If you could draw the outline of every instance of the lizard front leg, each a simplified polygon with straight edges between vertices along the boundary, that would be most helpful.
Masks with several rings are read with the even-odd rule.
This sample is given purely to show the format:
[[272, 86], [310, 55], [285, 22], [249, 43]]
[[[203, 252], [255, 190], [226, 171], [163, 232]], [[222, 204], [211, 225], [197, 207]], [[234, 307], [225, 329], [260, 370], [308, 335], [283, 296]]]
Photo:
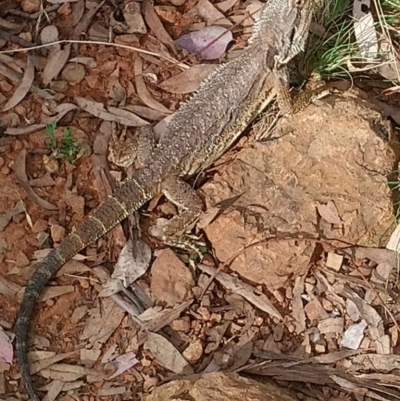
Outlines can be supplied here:
[[281, 66], [275, 70], [277, 93], [277, 100], [278, 106], [282, 114], [285, 116], [297, 113], [307, 107], [311, 103], [328, 95], [333, 91], [329, 88], [323, 86], [314, 90], [306, 90], [293, 98], [292, 97], [289, 90], [288, 75], [288, 71], [286, 66]]
[[161, 228], [161, 233], [155, 234], [153, 230], [153, 235], [161, 239], [166, 244], [176, 247], [189, 247], [197, 251], [199, 243], [194, 241], [187, 236], [185, 232], [189, 225], [195, 221], [202, 211], [203, 203], [197, 194], [191, 186], [177, 177], [173, 176], [163, 181], [160, 191], [165, 195], [165, 197], [177, 206], [179, 210], [179, 214], [166, 222]]

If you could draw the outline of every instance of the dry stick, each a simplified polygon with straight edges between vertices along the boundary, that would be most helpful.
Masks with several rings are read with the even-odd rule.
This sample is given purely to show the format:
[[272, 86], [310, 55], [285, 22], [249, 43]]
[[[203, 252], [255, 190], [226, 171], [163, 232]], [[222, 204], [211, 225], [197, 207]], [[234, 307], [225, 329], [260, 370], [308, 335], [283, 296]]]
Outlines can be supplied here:
[[5, 54], [19, 52], [25, 52], [49, 47], [54, 45], [67, 43], [84, 44], [103, 45], [117, 47], [130, 50], [160, 58], [175, 64], [184, 69], [188, 69], [190, 67], [176, 60], [167, 56], [157, 53], [126, 45], [107, 42], [99, 41], [77, 40], [60, 40], [57, 41], [40, 45], [36, 45], [26, 49], [17, 49], [0, 51], [0, 54]]
[[[165, 56], [161, 54], [126, 45], [108, 42], [99, 41], [77, 40], [61, 40], [57, 41], [40, 45], [33, 45], [29, 48], [9, 50], [0, 51], [0, 54], [5, 54], [17, 52], [23, 52], [45, 48], [58, 44], [72, 43], [75, 44], [86, 44], [103, 45], [116, 47], [134, 51], [140, 53], [158, 57], [174, 64], [178, 66], [183, 69], [189, 69], [190, 67], [185, 64], [176, 60], [171, 57]], [[208, 48], [221, 38], [227, 32], [223, 32], [200, 50], [195, 54], [199, 54]], [[253, 16], [257, 11], [256, 11], [248, 15], [241, 21], [231, 27], [230, 31], [231, 30], [238, 26], [249, 17]]]

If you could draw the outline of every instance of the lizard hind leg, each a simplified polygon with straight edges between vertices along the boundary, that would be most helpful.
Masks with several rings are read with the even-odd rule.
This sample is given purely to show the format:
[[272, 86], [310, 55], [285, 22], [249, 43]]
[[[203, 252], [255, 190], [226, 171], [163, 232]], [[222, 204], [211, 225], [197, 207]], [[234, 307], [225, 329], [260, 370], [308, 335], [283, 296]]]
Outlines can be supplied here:
[[198, 217], [202, 211], [203, 203], [194, 190], [189, 184], [181, 180], [177, 177], [173, 176], [165, 180], [161, 186], [161, 192], [169, 200], [177, 206], [179, 210], [179, 214], [166, 222], [161, 228], [161, 233], [153, 234], [155, 236], [162, 239], [165, 244], [180, 248], [190, 248], [199, 253], [199, 246], [203, 246], [204, 244], [192, 239], [186, 234], [186, 230]]

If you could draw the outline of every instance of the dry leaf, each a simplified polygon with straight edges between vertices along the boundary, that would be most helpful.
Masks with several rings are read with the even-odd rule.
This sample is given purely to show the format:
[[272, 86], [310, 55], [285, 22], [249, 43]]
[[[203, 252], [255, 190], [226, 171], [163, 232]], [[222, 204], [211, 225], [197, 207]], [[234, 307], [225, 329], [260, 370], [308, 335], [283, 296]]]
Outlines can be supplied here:
[[62, 360], [70, 357], [74, 355], [79, 350], [75, 350], [70, 352], [58, 354], [51, 353], [49, 354], [43, 353], [43, 351], [34, 351], [30, 354], [32, 361], [30, 365], [30, 371], [32, 375]]
[[[19, 73], [8, 68], [4, 65], [0, 63], [0, 74], [11, 80], [13, 82], [17, 84], [21, 82], [22, 78], [22, 74]], [[53, 96], [47, 91], [40, 89], [33, 85], [30, 89], [33, 93], [37, 94], [40, 97], [46, 100], [52, 100]]]
[[316, 207], [321, 217], [329, 223], [332, 224], [338, 225], [342, 225], [342, 221], [340, 217], [337, 209], [333, 201], [328, 201], [327, 204], [320, 204]]
[[69, 60], [70, 63], [79, 63], [84, 65], [88, 67], [89, 68], [95, 68], [98, 66], [97, 62], [94, 58], [85, 56], [77, 56], [79, 57], [75, 57]]
[[[119, 110], [120, 115], [113, 114], [105, 110], [103, 103], [96, 102], [82, 97], [76, 97], [75, 101], [80, 108], [97, 117], [103, 120], [108, 121], [112, 121], [129, 127], [133, 126], [134, 127], [146, 125], [149, 123], [147, 121], [143, 120], [129, 112]], [[112, 110], [116, 109], [110, 108]]]
[[362, 320], [362, 321], [358, 323], [354, 323], [349, 326], [343, 334], [343, 336], [340, 342], [341, 347], [350, 349], [355, 350], [359, 349], [361, 343], [364, 337], [364, 331], [367, 326], [366, 320]]
[[6, 227], [12, 218], [16, 215], [24, 212], [25, 208], [22, 200], [20, 200], [14, 207], [10, 209], [6, 212], [2, 214], [0, 214], [0, 232], [2, 232]]
[[46, 378], [49, 378], [54, 380], [71, 381], [75, 381], [80, 378], [86, 375], [90, 370], [81, 366], [63, 363], [55, 364], [48, 368], [42, 370], [41, 375]]
[[353, 11], [354, 31], [361, 55], [366, 61], [373, 61], [378, 56], [378, 42], [376, 30], [375, 30], [373, 17], [370, 11], [370, 0], [353, 1]]
[[334, 333], [341, 335], [343, 333], [344, 325], [344, 319], [341, 317], [329, 317], [331, 318], [324, 319], [319, 322], [317, 327], [321, 334]]
[[377, 70], [381, 76], [390, 81], [397, 81], [399, 78], [399, 72], [400, 64], [399, 64], [392, 47], [385, 37], [382, 37], [379, 42], [379, 54], [381, 55], [383, 63], [381, 63], [377, 66]]
[[384, 335], [383, 321], [381, 317], [377, 311], [357, 294], [350, 289], [346, 288], [339, 292], [339, 295], [345, 296], [349, 299], [354, 303], [363, 319], [367, 322], [369, 326], [370, 334], [371, 338], [376, 339], [376, 337], [372, 333], [372, 329], [377, 329], [380, 335]]
[[146, 22], [156, 37], [160, 42], [166, 46], [175, 54], [177, 53], [176, 46], [173, 40], [165, 29], [154, 9], [154, 5], [153, 0], [144, 0], [142, 6], [143, 15]]
[[58, 297], [67, 294], [72, 293], [76, 290], [75, 289], [73, 285], [66, 285], [62, 286], [55, 286], [47, 287], [43, 292], [43, 294], [41, 298], [42, 301], [46, 301], [50, 299]]
[[236, 2], [237, 4], [239, 0], [226, 0], [215, 4], [214, 5], [217, 9], [223, 13], [225, 13], [235, 6]]
[[150, 124], [145, 120], [144, 120], [133, 113], [124, 109], [111, 106], [110, 105], [107, 109], [108, 111], [116, 116], [127, 119], [128, 120], [132, 122], [129, 126], [135, 127], [139, 127]]
[[102, 298], [101, 301], [102, 307], [95, 308], [90, 311], [90, 315], [86, 322], [84, 330], [81, 336], [81, 341], [88, 340], [90, 344], [102, 344], [107, 341], [121, 323], [122, 319], [124, 318], [125, 312], [118, 307], [112, 299], [108, 298]]
[[31, 89], [32, 84], [34, 80], [35, 72], [35, 68], [29, 56], [27, 59], [27, 63], [26, 67], [21, 83], [15, 91], [14, 93], [3, 108], [3, 112], [8, 110], [14, 107], [22, 101]]
[[13, 170], [14, 170], [19, 183], [23, 188], [26, 192], [29, 197], [40, 206], [47, 210], [59, 210], [56, 206], [44, 200], [35, 193], [29, 184], [29, 182], [26, 173], [26, 149], [22, 149], [18, 156], [13, 165]]
[[0, 327], [0, 361], [3, 360], [8, 363], [11, 364], [13, 360], [13, 348], [10, 337], [5, 333], [1, 326]]
[[162, 366], [168, 369], [177, 374], [192, 374], [194, 373], [192, 368], [179, 352], [167, 339], [160, 335], [155, 333], [149, 332], [148, 334], [148, 338], [145, 344], [145, 347], [150, 350], [154, 357], [157, 362]]
[[54, 380], [48, 385], [47, 390], [48, 391], [45, 397], [43, 397], [42, 401], [54, 401], [57, 397], [63, 390], [65, 384], [64, 381], [60, 380]]
[[47, 86], [53, 79], [57, 77], [65, 65], [68, 60], [70, 54], [71, 44], [66, 44], [63, 50], [56, 50], [51, 53], [42, 74], [42, 78], [43, 84]]
[[179, 74], [168, 79], [162, 82], [159, 86], [162, 89], [171, 93], [178, 94], [187, 94], [196, 91], [199, 87], [201, 82], [213, 72], [218, 66], [214, 64], [202, 64], [198, 65], [195, 65]]
[[209, 0], [199, 0], [197, 4], [194, 8], [207, 23], [208, 27], [217, 23], [224, 26], [229, 27], [233, 26], [232, 22], [227, 19]]
[[[57, 27], [54, 25], [48, 25], [43, 28], [40, 33], [40, 40], [42, 44], [48, 44], [56, 42], [59, 40], [59, 33]], [[60, 50], [60, 44], [58, 43], [53, 45], [52, 45], [48, 48], [46, 48], [52, 50], [50, 51]]]
[[139, 55], [135, 60], [134, 66], [135, 82], [138, 96], [142, 101], [147, 106], [160, 111], [167, 114], [171, 114], [171, 111], [164, 106], [153, 98], [147, 88], [144, 81], [143, 76], [143, 63], [142, 59]]
[[[21, 287], [5, 278], [0, 275], [0, 294], [4, 296], [9, 299], [15, 299], [20, 291]], [[1, 242], [2, 238], [0, 238], [0, 244]]]
[[200, 216], [197, 223], [197, 227], [200, 229], [203, 229], [209, 225], [216, 217], [220, 212], [222, 207], [216, 206], [208, 208], [204, 213], [203, 212]]
[[[103, 0], [94, 7], [85, 13], [83, 7], [82, 13], [83, 15], [79, 22], [75, 27], [72, 37], [72, 39], [78, 40], [84, 32], [86, 33], [89, 25], [92, 19], [96, 14], [103, 6], [105, 4], [105, 0]], [[81, 1], [80, 1], [76, 4], [78, 5], [77, 9], [77, 13], [78, 15], [80, 9]]]
[[339, 251], [342, 252], [349, 257], [356, 259], [368, 259], [377, 263], [378, 264], [387, 264], [393, 267], [393, 268], [397, 268], [399, 260], [399, 255], [395, 252], [389, 249], [382, 248], [364, 247], [350, 247], [348, 248], [344, 248]]
[[136, 105], [128, 105], [122, 108], [129, 111], [130, 111], [143, 118], [147, 120], [157, 121], [161, 120], [167, 116], [167, 114], [150, 108], [146, 106]]
[[76, 105], [69, 103], [64, 103], [57, 106], [54, 111], [57, 113], [56, 115], [47, 117], [44, 120], [42, 124], [36, 124], [29, 126], [21, 128], [8, 128], [5, 132], [5, 134], [10, 135], [22, 135], [34, 132], [45, 128], [47, 124], [51, 124], [51, 123], [60, 121], [67, 113], [78, 108]]
[[176, 42], [182, 48], [193, 54], [198, 54], [202, 59], [209, 60], [214, 60], [223, 56], [229, 43], [234, 39], [231, 31], [224, 27], [218, 26], [209, 26], [196, 31], [191, 32], [180, 37]]
[[386, 248], [395, 252], [400, 253], [400, 224], [397, 224], [396, 228], [395, 229], [392, 233], [387, 243]]
[[80, 1], [81, 0], [46, 0], [50, 3], [55, 4], [72, 3]]
[[[236, 294], [240, 295], [250, 303], [270, 315], [279, 319], [283, 319], [282, 315], [279, 312], [273, 305], [271, 301], [262, 293], [250, 285], [241, 281], [240, 279], [233, 277], [225, 273], [221, 272], [215, 276], [215, 280], [219, 281], [222, 285], [230, 290]], [[198, 267], [200, 270], [210, 275], [214, 275], [216, 273], [216, 269], [210, 266], [199, 264]]]
[[139, 362], [136, 356], [133, 352], [129, 352], [129, 353], [124, 354], [117, 357], [113, 362], [117, 369], [116, 370], [108, 379], [109, 380], [113, 379], [127, 370], [134, 366]]
[[150, 265], [151, 258], [152, 254], [151, 249], [144, 241], [137, 240], [134, 245], [132, 239], [130, 239], [123, 248], [116, 264], [111, 278], [121, 280], [126, 288], [146, 273]]

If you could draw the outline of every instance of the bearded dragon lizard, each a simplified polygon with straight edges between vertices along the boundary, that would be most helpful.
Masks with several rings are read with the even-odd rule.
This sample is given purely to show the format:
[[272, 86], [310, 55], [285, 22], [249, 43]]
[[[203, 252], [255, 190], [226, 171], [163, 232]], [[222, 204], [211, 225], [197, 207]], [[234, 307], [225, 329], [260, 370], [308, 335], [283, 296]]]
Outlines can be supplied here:
[[178, 111], [167, 126], [157, 144], [153, 146], [147, 129], [143, 131], [143, 138], [149, 145], [141, 167], [134, 172], [133, 177], [126, 182], [96, 211], [91, 215], [73, 232], [66, 237], [57, 248], [52, 250], [32, 276], [27, 285], [16, 321], [16, 355], [27, 392], [33, 401], [41, 401], [33, 385], [28, 363], [27, 352], [28, 331], [35, 304], [45, 286], [56, 271], [82, 249], [106, 233], [160, 192], [181, 209], [180, 213], [169, 221], [163, 231], [163, 239], [166, 243], [178, 245], [185, 242], [185, 238], [177, 233], [194, 221], [202, 211], [202, 202], [192, 187], [182, 180], [207, 167], [228, 149], [260, 111], [277, 95], [279, 108], [284, 114], [291, 113], [286, 70], [286, 64], [304, 48], [312, 13], [312, 0], [269, 0], [263, 7], [254, 27], [248, 46], [240, 56], [220, 66], [201, 84], [199, 89]]

